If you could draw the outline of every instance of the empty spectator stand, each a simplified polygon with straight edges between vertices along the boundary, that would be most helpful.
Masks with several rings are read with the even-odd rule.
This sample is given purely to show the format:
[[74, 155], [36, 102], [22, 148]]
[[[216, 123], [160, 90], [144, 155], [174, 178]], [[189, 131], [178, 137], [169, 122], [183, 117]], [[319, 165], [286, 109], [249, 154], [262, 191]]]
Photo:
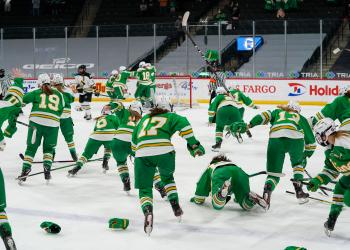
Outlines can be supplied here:
[[52, 14], [48, 1], [41, 0], [40, 9], [40, 16], [33, 16], [32, 11], [32, 0], [11, 0], [11, 12], [7, 13], [1, 13], [0, 18], [0, 28], [4, 28], [5, 39], [24, 38], [32, 38], [33, 35], [31, 29], [21, 29], [21, 27], [43, 27], [38, 30], [38, 36], [47, 37], [47, 38], [60, 36], [64, 36], [63, 28], [59, 29], [53, 28], [49, 28], [55, 26], [61, 26], [61, 27], [74, 25], [76, 19], [80, 12], [85, 0], [76, 0], [72, 1], [68, 0], [63, 1], [64, 3], [64, 7], [60, 8], [60, 13], [56, 16], [52, 15]]

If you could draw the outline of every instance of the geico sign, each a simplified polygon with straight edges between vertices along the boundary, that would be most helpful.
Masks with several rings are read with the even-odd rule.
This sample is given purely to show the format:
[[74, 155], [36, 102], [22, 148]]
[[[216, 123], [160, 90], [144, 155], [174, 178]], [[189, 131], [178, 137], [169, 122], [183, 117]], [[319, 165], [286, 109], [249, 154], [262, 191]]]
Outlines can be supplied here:
[[[35, 69], [49, 70], [52, 69], [74, 69], [78, 68], [81, 64], [68, 64], [64, 63], [62, 64], [35, 64]], [[34, 69], [34, 64], [27, 64], [22, 66], [23, 69], [31, 70]], [[92, 68], [95, 66], [94, 63], [86, 63], [86, 68]]]
[[338, 96], [339, 94], [339, 86], [331, 87], [327, 85], [322, 87], [317, 85], [310, 85], [309, 88], [309, 92], [310, 96]]
[[272, 94], [276, 92], [276, 86], [270, 85], [239, 85], [241, 86], [237, 86], [239, 90], [243, 91], [245, 93], [261, 93], [265, 94], [268, 93]]

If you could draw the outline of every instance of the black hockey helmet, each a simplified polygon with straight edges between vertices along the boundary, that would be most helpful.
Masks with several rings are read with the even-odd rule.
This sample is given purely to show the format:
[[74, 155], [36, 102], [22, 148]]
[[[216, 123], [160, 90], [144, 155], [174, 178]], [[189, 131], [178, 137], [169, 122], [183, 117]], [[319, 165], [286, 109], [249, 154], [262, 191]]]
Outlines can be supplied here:
[[86, 70], [86, 65], [83, 64], [78, 67], [78, 72], [85, 72]]

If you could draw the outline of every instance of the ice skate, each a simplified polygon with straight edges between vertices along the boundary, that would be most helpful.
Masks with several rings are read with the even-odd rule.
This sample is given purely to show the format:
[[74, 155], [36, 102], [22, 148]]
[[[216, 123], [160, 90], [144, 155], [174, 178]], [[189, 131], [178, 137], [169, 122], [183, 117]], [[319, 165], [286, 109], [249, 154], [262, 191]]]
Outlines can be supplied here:
[[81, 168], [80, 166], [77, 166], [72, 169], [68, 171], [68, 177], [72, 177], [76, 175], [77, 173]]
[[128, 194], [130, 193], [131, 187], [130, 182], [130, 178], [128, 177], [124, 177], [122, 181], [124, 186], [123, 185], [123, 190]]
[[264, 199], [267, 205], [266, 211], [267, 210], [270, 208], [270, 201], [272, 192], [272, 188], [271, 184], [265, 184], [264, 189], [263, 195], [263, 199]]
[[252, 135], [249, 129], [246, 131], [247, 136], [250, 138], [252, 138]]
[[296, 197], [298, 200], [299, 204], [304, 204], [308, 202], [309, 200], [309, 194], [304, 192], [302, 188], [302, 183], [299, 181], [293, 181], [293, 185], [295, 190], [296, 196]]
[[145, 208], [144, 217], [145, 215], [144, 226], [144, 231], [149, 237], [153, 229], [153, 210], [151, 206], [146, 206]]
[[109, 159], [105, 157], [104, 156], [102, 166], [104, 175], [109, 169], [108, 162]]
[[212, 151], [216, 152], [220, 152], [219, 151], [221, 148], [222, 141], [218, 141], [217, 143], [216, 141], [216, 144], [212, 146]]
[[178, 202], [179, 201], [173, 200], [171, 200], [170, 203], [173, 210], [174, 214], [178, 219], [179, 222], [181, 222], [181, 216], [183, 215], [183, 211], [180, 206]]
[[324, 224], [324, 229], [327, 236], [330, 237], [331, 235], [331, 233], [334, 229], [336, 221], [338, 217], [338, 215], [329, 215], [328, 219], [327, 220]]
[[49, 184], [49, 182], [51, 179], [51, 173], [49, 167], [45, 166], [44, 167], [44, 177], [46, 181], [46, 184]]
[[251, 191], [249, 194], [249, 196], [250, 200], [251, 200], [255, 203], [257, 204], [266, 211], [268, 210], [268, 205], [266, 201], [260, 196], [254, 192]]
[[27, 168], [29, 169], [26, 169], [22, 170], [21, 176], [20, 174], [18, 177], [18, 182], [20, 186], [22, 183], [26, 181], [26, 177], [28, 176], [31, 171], [31, 169]]
[[4, 243], [6, 250], [17, 250], [15, 243], [11, 235], [6, 231], [5, 230], [3, 226], [0, 226], [1, 236], [2, 234], [2, 239]]

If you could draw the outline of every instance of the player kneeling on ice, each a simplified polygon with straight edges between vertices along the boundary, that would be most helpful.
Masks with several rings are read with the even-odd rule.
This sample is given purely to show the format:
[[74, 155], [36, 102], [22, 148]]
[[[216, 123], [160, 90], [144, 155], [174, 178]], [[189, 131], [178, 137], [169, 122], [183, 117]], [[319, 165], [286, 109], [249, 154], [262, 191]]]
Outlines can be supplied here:
[[226, 157], [223, 155], [218, 155], [212, 159], [209, 166], [204, 172], [197, 183], [195, 194], [195, 196], [190, 200], [196, 204], [203, 204], [206, 198], [211, 193], [213, 209], [221, 210], [231, 198], [234, 194], [234, 201], [238, 203], [244, 210], [250, 210], [257, 204], [264, 209], [267, 209], [267, 204], [265, 200], [254, 192], [250, 191], [249, 177], [241, 168], [237, 166]]
[[313, 192], [317, 191], [322, 184], [326, 185], [330, 182], [336, 180], [340, 173], [343, 175], [336, 184], [334, 189], [333, 200], [328, 219], [324, 224], [326, 234], [329, 236], [333, 230], [337, 219], [342, 210], [344, 203], [344, 197], [345, 193], [350, 191], [350, 131], [336, 130], [336, 126], [333, 120], [328, 117], [317, 122], [314, 129], [316, 139], [319, 144], [328, 148], [325, 152], [326, 159], [324, 168], [322, 172], [309, 181], [308, 190]]
[[43, 159], [44, 175], [47, 182], [51, 179], [51, 175], [50, 171], [52, 164], [54, 149], [56, 147], [60, 122], [60, 118], [63, 112], [65, 105], [65, 101], [62, 93], [50, 86], [51, 79], [48, 74], [41, 74], [38, 78], [38, 85], [41, 85], [40, 89], [34, 90], [26, 94], [23, 98], [23, 102], [27, 104], [32, 103], [32, 107], [29, 120], [30, 120], [27, 138], [27, 147], [26, 149], [22, 167], [22, 172], [20, 176], [20, 183], [26, 181], [26, 177], [30, 172], [32, 163], [38, 148], [43, 140]]
[[179, 204], [179, 200], [173, 174], [175, 170], [175, 151], [170, 139], [174, 133], [178, 131], [180, 136], [187, 140], [187, 148], [193, 157], [202, 155], [206, 152], [203, 147], [195, 137], [191, 126], [186, 118], [177, 114], [169, 112], [170, 107], [168, 102], [163, 102], [159, 101], [155, 108], [151, 109], [149, 114], [145, 115], [140, 121], [134, 130], [132, 136], [132, 147], [135, 154], [135, 188], [139, 190], [139, 197], [142, 210], [145, 216], [144, 230], [147, 234], [151, 233], [153, 226], [153, 196], [152, 189], [153, 179], [157, 167], [160, 174], [161, 180], [165, 185], [166, 192], [175, 216], [181, 218], [183, 212]]
[[[209, 124], [216, 123], [216, 134], [215, 141], [216, 139], [216, 144], [212, 146], [212, 150], [216, 152], [220, 150], [223, 139], [223, 133], [225, 126], [229, 126], [235, 122], [243, 122], [241, 113], [238, 108], [238, 104], [232, 97], [227, 94], [226, 90], [222, 87], [218, 87], [216, 91], [217, 95], [210, 104], [208, 112], [209, 118]], [[241, 139], [240, 135], [235, 134], [236, 138], [240, 141]]]
[[248, 125], [243, 123], [234, 123], [230, 128], [233, 133], [240, 132], [245, 132], [248, 128], [252, 128], [258, 125], [265, 125], [269, 123], [271, 124], [267, 153], [267, 166], [268, 175], [265, 183], [263, 196], [269, 206], [270, 204], [271, 194], [277, 185], [281, 176], [285, 155], [288, 153], [290, 157], [291, 163], [293, 169], [294, 179], [293, 185], [295, 189], [297, 198], [301, 204], [307, 202], [309, 194], [303, 192], [301, 181], [303, 180], [304, 169], [306, 166], [306, 159], [311, 157], [316, 147], [315, 140], [312, 130], [306, 118], [300, 114], [301, 108], [298, 103], [290, 101], [287, 105], [278, 105], [276, 110], [264, 112], [252, 118]]

